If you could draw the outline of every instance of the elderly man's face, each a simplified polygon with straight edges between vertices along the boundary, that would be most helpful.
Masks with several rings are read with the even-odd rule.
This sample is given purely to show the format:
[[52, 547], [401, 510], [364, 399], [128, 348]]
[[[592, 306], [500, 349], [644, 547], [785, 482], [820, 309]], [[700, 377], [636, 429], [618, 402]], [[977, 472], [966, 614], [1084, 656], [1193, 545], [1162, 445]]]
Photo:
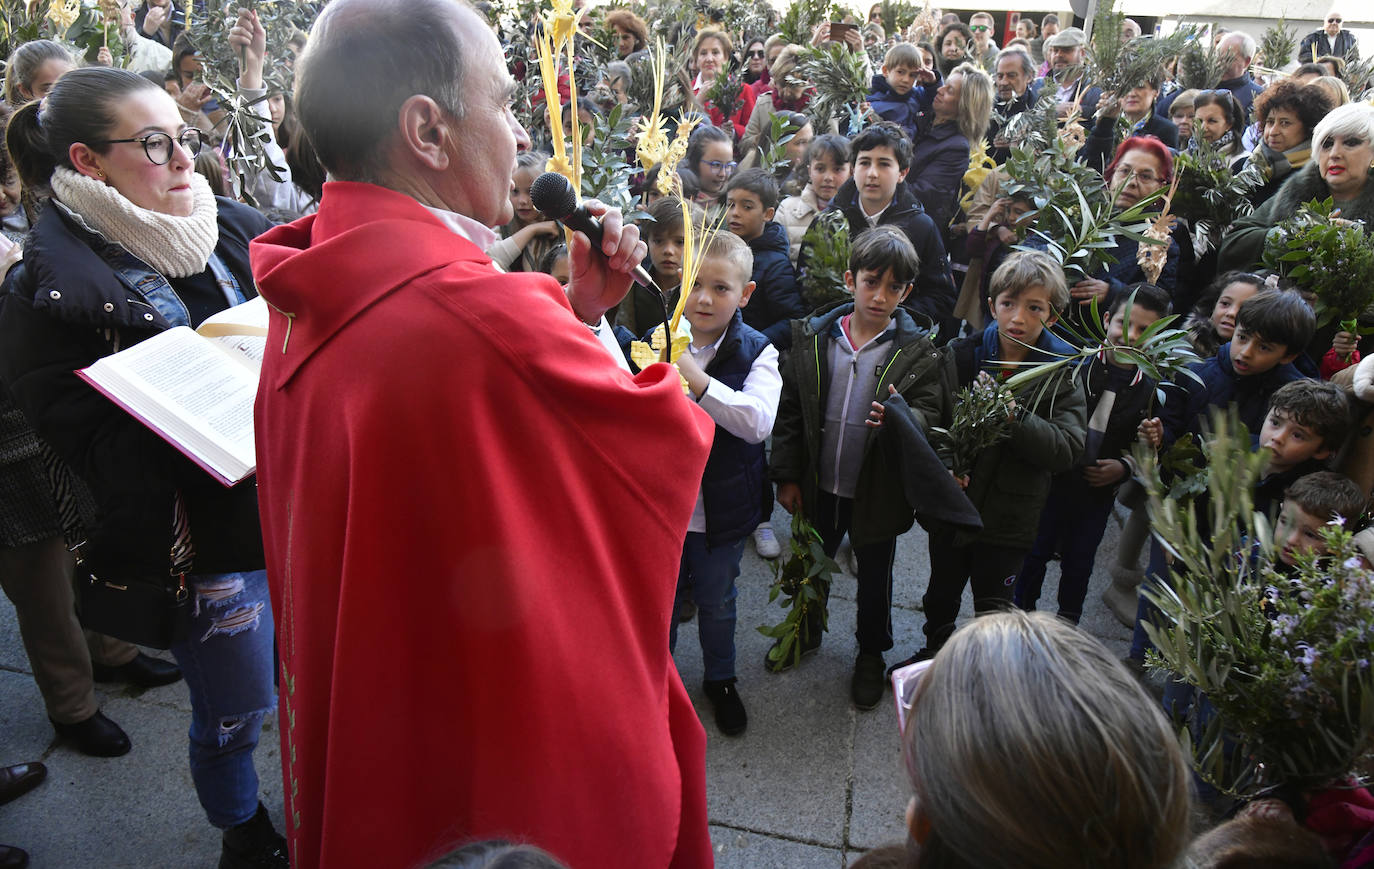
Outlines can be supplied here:
[[1068, 47], [1054, 47], [1049, 49], [1050, 65], [1052, 70], [1058, 72], [1082, 64], [1084, 57], [1084, 50], [1082, 45]]
[[437, 191], [449, 209], [472, 218], [488, 226], [502, 225], [512, 218], [510, 197], [516, 154], [531, 147], [528, 135], [510, 110], [517, 86], [507, 73], [502, 51], [493, 31], [472, 11], [456, 5], [455, 23], [467, 61], [463, 91], [465, 116], [456, 123], [450, 141], [450, 168], [436, 184]]
[[1018, 57], [1002, 57], [997, 64], [995, 79], [996, 95], [998, 100], [1004, 102], [1018, 98], [1023, 95], [1029, 83], [1022, 61]]
[[1226, 35], [1219, 43], [1217, 49], [1226, 68], [1225, 74], [1227, 78], [1236, 78], [1243, 74], [1248, 68], [1252, 58], [1244, 56], [1244, 40], [1242, 34], [1232, 33]]
[[1337, 36], [1342, 28], [1343, 18], [1341, 13], [1332, 11], [1327, 17], [1325, 21], [1325, 30], [1329, 37], [1333, 37]]

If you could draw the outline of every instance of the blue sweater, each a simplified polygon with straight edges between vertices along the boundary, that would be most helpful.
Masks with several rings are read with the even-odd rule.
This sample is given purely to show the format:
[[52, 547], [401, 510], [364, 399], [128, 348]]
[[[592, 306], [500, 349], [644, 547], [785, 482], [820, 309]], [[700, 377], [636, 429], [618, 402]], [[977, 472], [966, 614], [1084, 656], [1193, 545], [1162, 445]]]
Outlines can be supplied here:
[[917, 122], [921, 115], [931, 110], [935, 92], [939, 85], [937, 71], [937, 82], [929, 86], [915, 85], [904, 95], [895, 93], [883, 75], [873, 75], [871, 84], [872, 92], [865, 98], [874, 112], [884, 119], [898, 124], [914, 142], [917, 137]]

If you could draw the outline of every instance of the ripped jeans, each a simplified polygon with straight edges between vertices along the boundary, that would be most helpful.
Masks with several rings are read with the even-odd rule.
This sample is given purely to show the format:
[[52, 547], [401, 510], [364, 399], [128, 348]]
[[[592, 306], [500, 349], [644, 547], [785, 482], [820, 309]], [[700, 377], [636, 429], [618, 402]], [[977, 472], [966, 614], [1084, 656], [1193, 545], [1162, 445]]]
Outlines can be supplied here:
[[211, 824], [223, 830], [252, 819], [258, 806], [258, 778], [253, 759], [264, 716], [273, 710], [276, 701], [273, 681], [274, 629], [265, 570], [187, 577], [193, 593], [186, 639], [173, 645], [171, 650], [181, 668], [190, 694], [192, 720], [189, 731], [189, 764], [197, 794]]

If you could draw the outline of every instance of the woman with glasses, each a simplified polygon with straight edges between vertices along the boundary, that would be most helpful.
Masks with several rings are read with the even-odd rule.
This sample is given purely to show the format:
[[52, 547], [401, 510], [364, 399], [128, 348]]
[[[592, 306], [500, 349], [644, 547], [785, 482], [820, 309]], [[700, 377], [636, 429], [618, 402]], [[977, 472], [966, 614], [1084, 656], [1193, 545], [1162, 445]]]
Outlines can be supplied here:
[[767, 85], [771, 79], [765, 44], [765, 40], [756, 38], [749, 41], [744, 53], [744, 66], [743, 81], [755, 91], [756, 95], [760, 93], [759, 84]]
[[6, 140], [24, 186], [48, 189], [52, 195], [30, 234], [23, 261], [8, 274], [0, 301], [0, 378], [41, 437], [90, 486], [101, 517], [88, 531], [86, 560], [95, 575], [138, 582], [182, 573], [191, 598], [171, 649], [186, 677], [192, 712], [189, 759], [195, 790], [211, 824], [224, 831], [220, 868], [287, 866], [286, 846], [259, 800], [253, 757], [264, 716], [274, 709], [273, 634], [255, 486], [225, 487], [123, 410], [80, 380], [75, 371], [177, 325], [195, 327], [212, 314], [257, 295], [248, 260], [248, 242], [269, 227], [264, 217], [246, 206], [214, 196], [192, 165], [202, 145], [202, 132], [186, 126], [171, 96], [143, 76], [111, 67], [72, 70], [60, 79], [43, 102], [26, 105], [11, 120]]
[[1089, 635], [1046, 613], [1006, 612], [980, 617], [958, 631], [921, 674], [895, 681], [904, 715], [903, 756], [914, 794], [906, 810], [911, 865], [929, 868], [1016, 866], [1025, 869], [1166, 869], [1181, 857], [1189, 840], [1190, 771], [1173, 730], [1159, 706], [1105, 646]]
[[[1115, 209], [1123, 212], [1170, 183], [1173, 169], [1173, 157], [1168, 148], [1155, 137], [1130, 137], [1122, 143], [1104, 174], [1110, 194], [1115, 196]], [[1109, 251], [1117, 261], [1098, 274], [1078, 282], [1070, 288], [1071, 297], [1077, 305], [1071, 312], [1085, 323], [1091, 302], [1096, 298], [1100, 311], [1107, 311], [1118, 294], [1131, 284], [1150, 283], [1138, 261], [1139, 242], [1123, 235], [1117, 237], [1115, 247]], [[1180, 247], [1171, 237], [1160, 276], [1152, 283], [1173, 295], [1176, 289]]]

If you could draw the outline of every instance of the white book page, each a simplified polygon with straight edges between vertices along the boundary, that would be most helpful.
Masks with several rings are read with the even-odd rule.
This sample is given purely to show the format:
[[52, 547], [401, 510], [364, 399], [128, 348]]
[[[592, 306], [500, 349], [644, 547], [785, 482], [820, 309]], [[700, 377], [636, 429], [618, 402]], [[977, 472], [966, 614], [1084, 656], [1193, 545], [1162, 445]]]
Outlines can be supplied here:
[[257, 387], [257, 372], [244, 365], [227, 365], [217, 342], [203, 338], [185, 327], [176, 327], [100, 361], [84, 371], [122, 405], [191, 455], [231, 480], [243, 477], [255, 467], [253, 408]]
[[260, 370], [266, 347], [266, 338], [269, 322], [269, 309], [265, 301], [259, 296], [247, 302], [224, 310], [206, 319], [197, 329], [197, 333], [210, 340], [238, 362], [252, 370], [256, 376]]

